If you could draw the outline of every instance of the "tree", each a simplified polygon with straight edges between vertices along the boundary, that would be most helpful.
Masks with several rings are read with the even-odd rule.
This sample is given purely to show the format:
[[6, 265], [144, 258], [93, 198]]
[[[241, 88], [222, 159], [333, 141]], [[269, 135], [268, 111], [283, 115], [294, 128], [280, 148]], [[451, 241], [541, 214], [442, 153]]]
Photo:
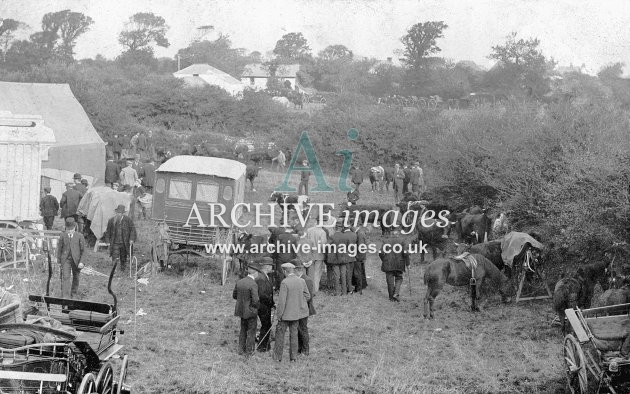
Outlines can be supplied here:
[[58, 45], [58, 49], [59, 55], [63, 58], [72, 60], [74, 56], [74, 48], [78, 37], [88, 31], [90, 27], [94, 22], [91, 17], [85, 15], [79, 12], [73, 12], [69, 10], [65, 10], [54, 14], [60, 21], [59, 26], [60, 39], [61, 41]]
[[353, 52], [344, 45], [336, 44], [338, 45], [331, 45], [327, 47], [323, 50], [319, 52], [318, 57], [325, 61], [335, 61], [339, 60], [344, 61], [351, 61], [353, 58]]
[[6, 62], [6, 55], [8, 50], [10, 46], [14, 41], [15, 37], [15, 32], [20, 29], [27, 28], [27, 25], [19, 21], [12, 19], [9, 18], [0, 20], [0, 48], [2, 52], [3, 62]]
[[290, 62], [301, 61], [309, 57], [311, 48], [307, 45], [307, 41], [300, 32], [296, 33], [290, 33], [286, 34], [279, 40], [277, 42], [273, 52], [281, 62]]
[[623, 71], [625, 64], [622, 62], [617, 62], [612, 64], [609, 64], [601, 68], [597, 75], [600, 79], [615, 79], [619, 78], [623, 75]]
[[166, 37], [166, 33], [169, 27], [166, 23], [164, 18], [151, 13], [141, 13], [133, 14], [125, 24], [124, 29], [119, 35], [119, 42], [127, 51], [152, 50], [152, 44], [166, 48], [170, 45]]
[[423, 67], [427, 64], [427, 59], [432, 55], [441, 51], [436, 42], [438, 38], [442, 38], [444, 29], [449, 27], [442, 21], [430, 21], [423, 23], [416, 23], [408, 30], [406, 35], [401, 38], [401, 41], [404, 45], [403, 60], [410, 68], [419, 69]]
[[202, 41], [194, 41], [187, 47], [179, 50], [177, 54], [182, 60], [182, 68], [192, 63], [206, 63], [238, 78], [243, 70], [245, 65], [249, 63], [256, 62], [251, 56], [246, 56], [243, 49], [239, 48], [232, 48], [232, 44], [228, 35], [221, 34], [218, 39], [211, 41], [206, 40]]

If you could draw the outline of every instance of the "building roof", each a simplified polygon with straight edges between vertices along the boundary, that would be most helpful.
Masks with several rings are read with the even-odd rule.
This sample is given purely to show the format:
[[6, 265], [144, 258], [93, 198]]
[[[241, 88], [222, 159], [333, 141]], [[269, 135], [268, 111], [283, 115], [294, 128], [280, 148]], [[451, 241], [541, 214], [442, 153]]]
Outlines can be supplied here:
[[96, 144], [105, 145], [90, 121], [82, 106], [75, 98], [68, 84], [19, 83], [9, 82], [0, 82], [0, 111], [9, 111], [15, 114], [29, 114], [40, 115], [43, 119], [46, 126], [52, 128], [55, 134], [56, 146], [71, 145]]
[[204, 75], [209, 75], [222, 81], [228, 84], [236, 84], [240, 86], [241, 82], [227, 73], [211, 66], [207, 64], [194, 64], [176, 72], [173, 75], [180, 78], [190, 76], [198, 76], [202, 79]]
[[[260, 77], [269, 78], [271, 75], [267, 67], [266, 67], [261, 64], [250, 64], [245, 66], [242, 77]], [[284, 64], [278, 66], [275, 73], [275, 77], [280, 78], [296, 78], [298, 72], [300, 68], [300, 64], [290, 64], [288, 65]]]
[[238, 179], [244, 175], [246, 171], [246, 165], [240, 162], [233, 160], [213, 157], [195, 156], [182, 155], [172, 157], [158, 168], [157, 172], [195, 173], [193, 174], [209, 175], [226, 178], [234, 179]]

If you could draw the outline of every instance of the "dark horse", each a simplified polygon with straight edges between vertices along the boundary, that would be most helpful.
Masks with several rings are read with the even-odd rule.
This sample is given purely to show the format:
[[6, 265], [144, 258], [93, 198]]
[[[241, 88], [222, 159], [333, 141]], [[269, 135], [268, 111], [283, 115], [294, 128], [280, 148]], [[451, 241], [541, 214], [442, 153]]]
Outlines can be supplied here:
[[507, 278], [490, 260], [479, 254], [470, 254], [476, 261], [476, 266], [473, 271], [464, 261], [457, 260], [453, 258], [441, 258], [434, 261], [427, 266], [424, 276], [424, 282], [427, 286], [427, 291], [424, 303], [424, 317], [434, 318], [434, 301], [437, 296], [445, 284], [453, 286], [471, 286], [472, 310], [478, 312], [477, 302], [481, 296], [479, 290], [486, 279], [493, 282], [495, 288], [498, 288], [504, 302], [508, 300], [509, 283]]
[[553, 305], [564, 331], [565, 325], [565, 309], [577, 307], [584, 308], [590, 308], [595, 286], [598, 282], [604, 291], [608, 290], [609, 285], [607, 273], [610, 263], [602, 262], [596, 262], [578, 268], [577, 272], [571, 277], [563, 278], [556, 283], [553, 296]]

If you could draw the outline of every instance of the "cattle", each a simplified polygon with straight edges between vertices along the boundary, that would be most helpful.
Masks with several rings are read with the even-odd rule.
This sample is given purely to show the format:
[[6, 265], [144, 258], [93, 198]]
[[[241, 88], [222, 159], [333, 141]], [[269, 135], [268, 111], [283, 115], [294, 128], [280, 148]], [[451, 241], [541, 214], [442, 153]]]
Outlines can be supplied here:
[[263, 168], [257, 166], [247, 165], [246, 168], [246, 179], [250, 182], [251, 188], [250, 186], [250, 191], [255, 192], [254, 181], [259, 174], [259, 171]]
[[309, 197], [305, 195], [301, 195], [289, 194], [273, 191], [269, 198], [269, 202], [276, 202], [284, 212], [284, 208], [286, 207], [290, 210], [298, 210], [303, 211], [305, 207], [309, 200]]
[[234, 156], [237, 158], [241, 158], [247, 160], [248, 158], [249, 151], [249, 147], [244, 144], [240, 144], [235, 146], [234, 151]]
[[372, 192], [379, 191], [383, 191], [384, 169], [382, 166], [371, 167], [369, 175], [369, 179], [371, 183], [371, 188]]
[[[343, 209], [343, 210], [337, 223], [341, 226], [345, 221], [351, 226], [363, 226], [367, 224], [375, 225], [380, 227], [383, 235], [390, 234], [394, 228], [394, 223], [390, 223], [394, 217], [392, 213], [388, 218], [388, 223], [386, 223], [382, 220], [384, 215], [388, 212], [393, 210], [393, 206], [385, 204], [376, 204], [372, 205], [351, 205]], [[400, 221], [400, 217], [397, 219]]]
[[354, 190], [347, 193], [347, 206], [356, 205], [360, 197], [358, 190]]

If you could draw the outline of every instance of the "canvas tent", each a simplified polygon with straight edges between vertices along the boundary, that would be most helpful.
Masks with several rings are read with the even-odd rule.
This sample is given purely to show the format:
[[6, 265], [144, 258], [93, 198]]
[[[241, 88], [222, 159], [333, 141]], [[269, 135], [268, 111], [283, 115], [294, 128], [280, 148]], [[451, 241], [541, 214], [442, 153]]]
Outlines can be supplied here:
[[48, 150], [48, 160], [42, 163], [43, 186], [49, 185], [53, 189], [51, 193], [59, 198], [65, 189], [63, 183], [72, 181], [73, 174], [77, 172], [82, 174], [92, 186], [97, 181], [103, 182], [105, 162], [105, 144], [94, 128], [80, 103], [75, 98], [68, 84], [51, 84], [0, 82], [0, 111], [9, 111], [13, 113], [38, 115], [42, 117], [46, 126], [53, 130], [57, 142]]

